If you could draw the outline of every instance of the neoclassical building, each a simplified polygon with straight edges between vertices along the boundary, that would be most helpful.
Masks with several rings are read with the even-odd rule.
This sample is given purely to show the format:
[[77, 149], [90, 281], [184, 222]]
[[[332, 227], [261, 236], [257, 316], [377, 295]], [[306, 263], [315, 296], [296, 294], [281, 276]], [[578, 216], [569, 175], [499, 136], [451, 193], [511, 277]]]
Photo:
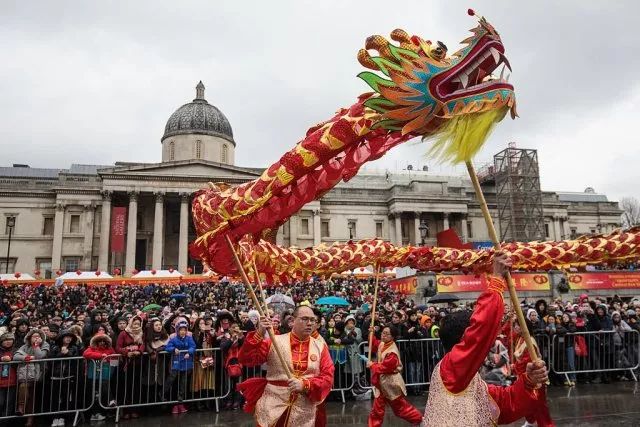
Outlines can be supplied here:
[[[117, 162], [113, 165], [73, 164], [66, 169], [45, 169], [19, 165], [0, 167], [0, 273], [41, 271], [44, 277], [56, 271], [94, 270], [111, 271], [118, 267], [128, 274], [133, 270], [174, 267], [184, 272], [189, 265], [197, 272], [201, 267], [198, 261], [189, 257], [187, 244], [195, 238], [190, 209], [191, 194], [211, 181], [238, 184], [260, 177], [262, 169], [234, 165], [236, 144], [230, 123], [220, 110], [206, 101], [204, 85], [200, 82], [196, 88], [196, 99], [178, 108], [169, 118], [162, 137], [162, 161], [158, 163]], [[425, 171], [407, 170], [393, 173], [361, 173], [348, 182], [340, 184], [321, 199], [308, 204], [277, 231], [278, 244], [303, 247], [352, 239], [377, 237], [399, 244], [436, 244], [436, 233], [452, 227], [463, 240], [480, 245], [486, 244], [488, 235], [469, 180], [450, 176], [438, 176]], [[616, 202], [609, 201], [606, 196], [590, 190], [584, 193], [543, 192], [544, 232], [547, 239], [564, 239], [581, 234], [610, 231], [619, 226], [621, 212]], [[125, 246], [115, 252], [111, 240], [113, 208], [126, 208]], [[484, 187], [488, 203], [496, 215], [495, 188], [489, 181]], [[422, 237], [420, 229], [426, 225], [426, 238]]]

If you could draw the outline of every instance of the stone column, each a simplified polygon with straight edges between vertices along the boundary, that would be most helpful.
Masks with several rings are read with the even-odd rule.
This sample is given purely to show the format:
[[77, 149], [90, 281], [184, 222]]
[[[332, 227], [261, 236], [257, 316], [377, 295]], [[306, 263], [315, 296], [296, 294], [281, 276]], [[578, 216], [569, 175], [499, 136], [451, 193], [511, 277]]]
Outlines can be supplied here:
[[84, 221], [84, 230], [83, 252], [82, 269], [85, 271], [92, 271], [93, 242], [95, 203], [84, 205], [84, 213], [83, 217]]
[[413, 244], [417, 246], [421, 245], [421, 236], [419, 226], [420, 228], [420, 220], [421, 214], [420, 212], [416, 212], [414, 216], [414, 240]]
[[563, 225], [562, 229], [563, 235], [563, 239], [570, 239], [571, 237], [571, 232], [569, 222], [569, 218], [565, 216], [565, 217], [560, 218], [563, 220]]
[[290, 233], [289, 232], [290, 243], [289, 241], [290, 246], [297, 246], [298, 227], [298, 218], [295, 214], [294, 216], [291, 216], [289, 221]]
[[98, 270], [107, 272], [108, 270], [110, 234], [111, 198], [112, 194], [109, 190], [102, 193], [103, 197], [101, 215], [100, 241], [99, 245], [99, 249]]
[[447, 212], [443, 212], [443, 231], [448, 229], [450, 228], [449, 221], [449, 215], [451, 215]]
[[57, 203], [55, 216], [54, 223], [54, 234], [53, 238], [52, 259], [52, 271], [55, 272], [61, 268], [62, 256], [62, 249], [63, 235], [64, 223], [65, 205], [62, 203]]
[[554, 233], [553, 238], [557, 241], [562, 239], [562, 234], [563, 234], [561, 230], [560, 221], [559, 217], [555, 216], [553, 218], [553, 228]]
[[394, 214], [395, 226], [395, 244], [398, 246], [402, 246], [403, 242], [402, 241], [402, 230], [401, 217], [401, 213], [398, 212]]
[[321, 223], [320, 210], [318, 209], [313, 211], [312, 210], [313, 220], [313, 228], [314, 246], [320, 245], [321, 241]]
[[462, 237], [463, 243], [467, 243], [469, 238], [468, 235], [468, 230], [467, 217], [463, 216], [461, 220], [461, 227]]
[[189, 207], [190, 195], [187, 193], [182, 193], [181, 196], [179, 235], [179, 245], [178, 266], [178, 270], [183, 274], [187, 274], [188, 260], [188, 240], [189, 218]]
[[155, 195], [155, 203], [154, 226], [153, 237], [152, 260], [152, 268], [158, 270], [162, 269], [162, 265], [164, 241], [164, 193], [158, 191]]
[[127, 229], [126, 254], [125, 261], [125, 270], [123, 274], [131, 275], [131, 271], [135, 269], [135, 263], [137, 232], [137, 214], [138, 200], [139, 192], [130, 192], [129, 195], [128, 220]]

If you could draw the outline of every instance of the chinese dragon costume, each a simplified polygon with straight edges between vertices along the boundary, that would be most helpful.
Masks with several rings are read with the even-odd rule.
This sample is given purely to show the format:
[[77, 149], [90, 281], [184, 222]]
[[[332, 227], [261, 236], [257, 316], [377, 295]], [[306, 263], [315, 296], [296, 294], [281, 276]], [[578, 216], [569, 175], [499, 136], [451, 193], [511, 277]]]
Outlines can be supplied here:
[[[397, 45], [378, 35], [369, 37], [356, 57], [361, 65], [378, 73], [367, 71], [358, 74], [374, 91], [360, 95], [352, 106], [338, 110], [333, 117], [310, 128], [303, 139], [253, 181], [232, 187], [224, 183], [210, 183], [209, 187], [196, 193], [192, 205], [193, 218], [198, 237], [190, 248], [192, 255], [202, 260], [203, 264], [219, 274], [235, 274], [237, 270], [226, 237], [238, 246], [241, 257], [248, 265], [252, 260], [269, 281], [313, 275], [327, 275], [367, 265], [404, 266], [430, 271], [459, 270], [480, 272], [489, 271], [494, 251], [435, 247], [399, 247], [378, 238], [303, 249], [293, 247], [285, 248], [274, 244], [275, 231], [306, 204], [321, 197], [340, 182], [350, 180], [365, 163], [379, 158], [392, 148], [414, 138], [432, 139], [431, 154], [454, 163], [469, 159], [478, 151], [492, 127], [509, 112], [516, 118], [515, 88], [503, 76], [505, 67], [511, 70], [500, 35], [485, 18], [480, 18], [470, 37], [463, 40], [461, 49], [450, 56], [446, 45], [439, 41], [433, 42], [396, 28], [389, 36]], [[502, 248], [512, 259], [514, 269], [533, 270], [560, 268], [640, 258], [640, 229], [633, 229], [571, 240], [504, 244]], [[465, 143], [459, 132], [474, 134], [475, 143]], [[467, 129], [469, 120], [475, 120], [474, 127]], [[501, 65], [503, 69], [499, 76], [493, 74]]]

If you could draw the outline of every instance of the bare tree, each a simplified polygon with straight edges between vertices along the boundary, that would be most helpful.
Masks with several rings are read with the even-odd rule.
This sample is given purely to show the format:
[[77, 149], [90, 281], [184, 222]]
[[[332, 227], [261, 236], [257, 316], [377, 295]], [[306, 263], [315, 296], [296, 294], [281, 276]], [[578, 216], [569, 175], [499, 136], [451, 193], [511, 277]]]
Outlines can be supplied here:
[[628, 228], [633, 226], [640, 225], [640, 200], [634, 197], [623, 197], [620, 202], [620, 207], [623, 211], [622, 216], [622, 223], [623, 227]]

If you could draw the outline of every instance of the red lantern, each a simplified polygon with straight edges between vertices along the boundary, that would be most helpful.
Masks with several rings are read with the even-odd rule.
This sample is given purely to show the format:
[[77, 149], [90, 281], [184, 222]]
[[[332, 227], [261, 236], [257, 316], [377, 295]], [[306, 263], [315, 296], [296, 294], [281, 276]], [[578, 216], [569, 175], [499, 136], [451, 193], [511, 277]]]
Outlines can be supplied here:
[[56, 273], [57, 276], [60, 276], [64, 273], [60, 270], [57, 270]]
[[13, 275], [17, 278], [20, 278], [21, 277], [21, 273], [20, 272], [17, 272]]
[[82, 273], [82, 271], [78, 269], [76, 272], [76, 273], [79, 277]]
[[136, 269], [133, 269], [132, 271], [132, 275], [135, 275], [139, 273], [140, 272]]
[[192, 272], [193, 274], [193, 268], [189, 267], [187, 267], [187, 273], [191, 274]]
[[151, 272], [152, 275], [154, 275], [158, 272], [154, 269], [152, 269]]
[[100, 270], [97, 270], [95, 273], [96, 276], [100, 276], [101, 273]]
[[175, 272], [174, 271], [174, 270], [171, 266], [168, 271], [171, 273]]
[[3, 279], [2, 282], [3, 285], [7, 285], [9, 283], [7, 279]]
[[35, 276], [38, 277], [40, 276], [41, 272], [39, 269], [36, 269], [34, 272]]
[[116, 276], [121, 274], [121, 272], [120, 268], [115, 268], [114, 271], [114, 273]]

